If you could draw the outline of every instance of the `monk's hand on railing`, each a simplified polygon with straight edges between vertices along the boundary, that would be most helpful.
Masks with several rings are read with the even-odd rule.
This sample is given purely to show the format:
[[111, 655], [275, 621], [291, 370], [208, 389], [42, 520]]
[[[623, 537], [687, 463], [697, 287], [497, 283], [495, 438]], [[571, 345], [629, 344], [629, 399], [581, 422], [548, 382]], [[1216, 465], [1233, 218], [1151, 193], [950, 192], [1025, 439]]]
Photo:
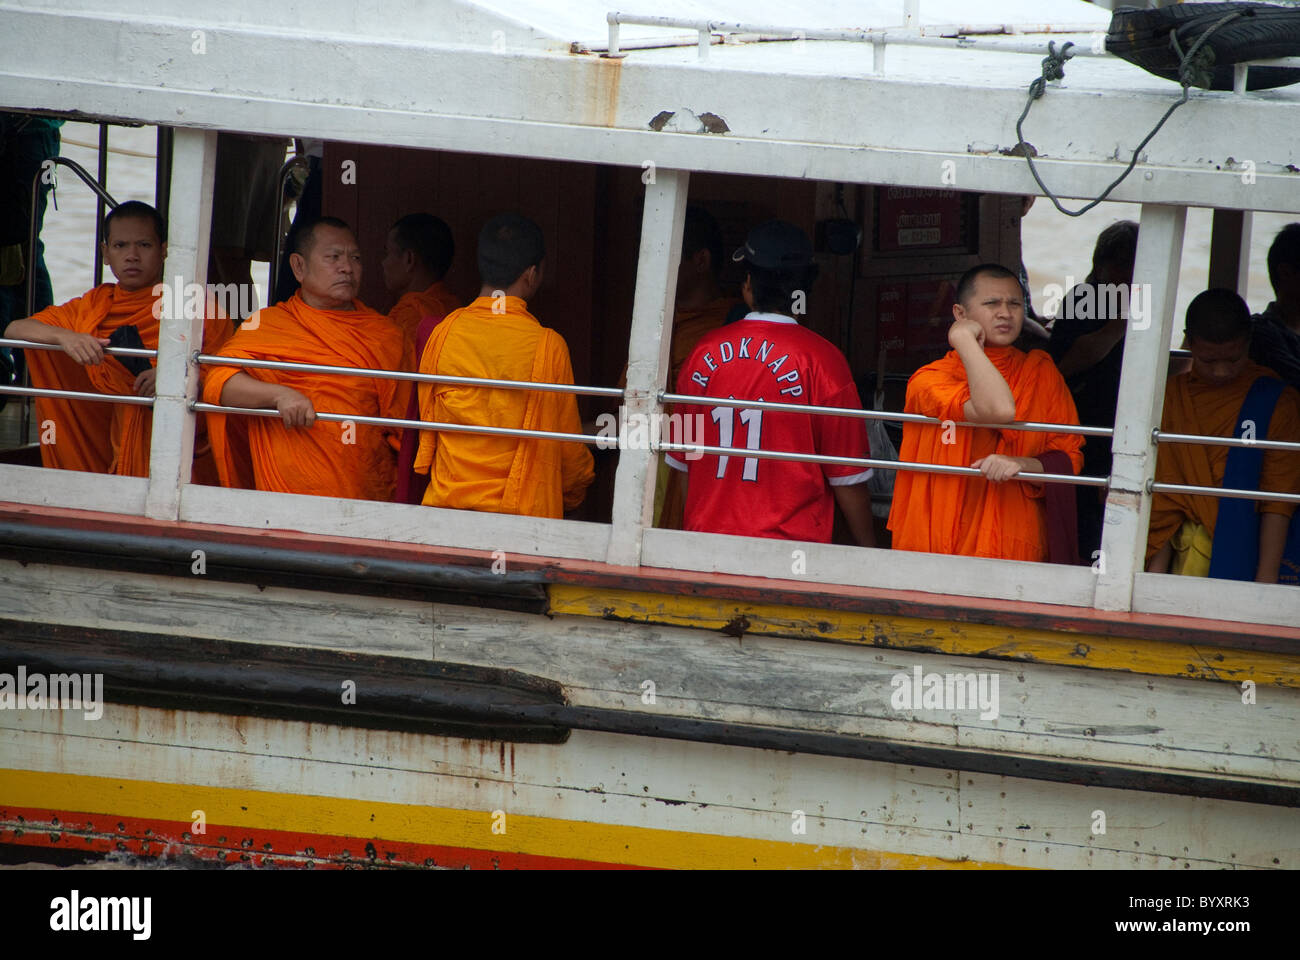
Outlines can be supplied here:
[[1019, 458], [996, 454], [992, 454], [972, 462], [971, 467], [978, 469], [992, 482], [1001, 483], [1014, 477], [1025, 468]]
[[310, 427], [315, 423], [316, 413], [312, 404], [306, 396], [299, 392], [288, 387], [281, 387], [280, 393], [276, 401], [276, 409], [280, 412], [284, 424], [288, 427]]
[[62, 348], [71, 358], [84, 365], [97, 365], [105, 358], [104, 348], [110, 344], [109, 338], [99, 338], [86, 334], [69, 331], [60, 331], [58, 342]]
[[133, 387], [134, 392], [137, 396], [146, 397], [151, 397], [155, 395], [157, 369], [150, 366], [150, 368], [140, 373], [136, 378]]

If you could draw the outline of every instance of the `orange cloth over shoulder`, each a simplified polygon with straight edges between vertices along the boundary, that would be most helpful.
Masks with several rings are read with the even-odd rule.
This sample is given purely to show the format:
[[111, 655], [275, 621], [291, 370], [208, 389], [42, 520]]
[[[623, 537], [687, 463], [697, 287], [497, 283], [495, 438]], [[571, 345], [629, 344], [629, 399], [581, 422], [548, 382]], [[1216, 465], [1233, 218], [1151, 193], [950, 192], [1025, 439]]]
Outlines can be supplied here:
[[[422, 431], [415, 464], [416, 471], [430, 475], [424, 505], [557, 518], [580, 504], [594, 476], [592, 454], [582, 443], [443, 432]], [[420, 361], [421, 373], [525, 381], [573, 384], [574, 380], [567, 346], [559, 333], [541, 326], [518, 297], [506, 297], [504, 313], [493, 313], [493, 297], [480, 297], [468, 306], [451, 314], [433, 330]], [[418, 390], [422, 420], [560, 432], [581, 433], [581, 424], [574, 394], [420, 383]]]
[[416, 349], [415, 360], [419, 358], [417, 338], [421, 322], [426, 317], [442, 318], [460, 308], [461, 303], [439, 280], [425, 290], [403, 294], [388, 313], [388, 318], [400, 327]]
[[[358, 499], [391, 501], [394, 496], [396, 452], [399, 429], [318, 420], [309, 428], [287, 428], [279, 418], [211, 415], [210, 435], [223, 486]], [[403, 333], [389, 319], [353, 300], [354, 310], [322, 310], [309, 306], [297, 292], [289, 301], [262, 310], [249, 319], [219, 353], [223, 356], [397, 371], [410, 368], [411, 360]], [[369, 377], [249, 368], [243, 371], [256, 379], [288, 386], [306, 395], [317, 412], [400, 418], [405, 414], [410, 392], [410, 382]], [[241, 368], [209, 366], [204, 369], [203, 398], [207, 403], [220, 404], [223, 387]]]
[[[409, 339], [413, 336], [413, 350], [410, 369], [415, 371], [429, 337], [438, 323], [460, 307], [459, 301], [439, 281], [423, 292], [405, 294], [389, 313], [389, 318], [404, 328]], [[414, 462], [419, 443], [419, 430], [409, 429], [403, 432], [398, 460], [396, 496], [397, 502], [420, 504], [427, 486], [427, 476], [414, 470]], [[409, 404], [405, 416], [409, 420], [419, 419], [418, 398], [415, 390], [411, 388]]]
[[[1274, 372], [1251, 361], [1237, 378], [1225, 385], [1212, 385], [1197, 378], [1191, 371], [1168, 378], [1161, 422], [1163, 432], [1227, 437], [1238, 435], [1236, 419], [1251, 387], [1259, 376], [1276, 377]], [[1174, 443], [1163, 443], [1158, 448], [1156, 482], [1221, 487], [1229, 450], [1226, 446]], [[1216, 497], [1160, 493], [1153, 496], [1148, 534], [1147, 561], [1177, 532], [1185, 518], [1203, 525], [1212, 539], [1215, 530], [1219, 501]], [[1300, 454], [1283, 451], [1265, 451], [1258, 489], [1282, 492], [1300, 492]], [[1288, 386], [1276, 402], [1265, 439], [1300, 442], [1300, 394]], [[1296, 504], [1283, 501], [1260, 501], [1258, 511], [1293, 515]]]
[[[900, 470], [897, 474], [889, 523], [894, 548], [927, 552], [1036, 561], [1047, 558], [1047, 532], [1041, 485], [1013, 479], [997, 485], [980, 477], [948, 476]], [[1082, 467], [1081, 435], [950, 426], [905, 423], [899, 460], [969, 467], [974, 461], [993, 453], [1017, 457], [1035, 457], [1050, 449], [1068, 454], [1075, 473]], [[1016, 401], [1016, 420], [1079, 424], [1072, 396], [1048, 354], [1038, 349], [1027, 354], [1013, 347], [996, 347], [985, 351], [1008, 384]], [[908, 382], [905, 411], [961, 423], [970, 392], [964, 366], [954, 350], [918, 370]]]
[[[43, 464], [48, 467], [144, 477], [149, 473], [152, 409], [146, 406], [42, 398], [35, 403], [38, 422], [54, 421], [56, 443], [41, 445]], [[107, 339], [117, 327], [136, 325], [145, 348], [157, 350], [160, 321], [155, 312], [156, 297], [151, 286], [127, 293], [116, 284], [104, 284], [67, 303], [47, 308], [33, 317], [45, 324]], [[83, 366], [60, 351], [28, 350], [27, 355], [33, 386], [133, 396], [135, 377], [111, 354], [98, 364]], [[204, 418], [198, 417], [193, 474], [194, 482], [216, 482], [215, 466], [206, 448]], [[213, 353], [232, 335], [230, 320], [211, 318], [205, 322], [202, 352]]]

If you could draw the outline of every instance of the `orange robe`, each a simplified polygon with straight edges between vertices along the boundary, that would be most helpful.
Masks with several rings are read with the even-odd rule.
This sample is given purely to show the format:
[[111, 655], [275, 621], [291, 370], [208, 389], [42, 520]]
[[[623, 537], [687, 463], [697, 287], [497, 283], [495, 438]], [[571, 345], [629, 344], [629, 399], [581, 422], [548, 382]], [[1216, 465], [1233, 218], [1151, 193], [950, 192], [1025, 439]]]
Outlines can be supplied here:
[[388, 318], [401, 327], [405, 335], [416, 349], [415, 360], [419, 357], [417, 338], [420, 325], [424, 318], [432, 316], [440, 319], [460, 308], [461, 304], [458, 298], [450, 292], [442, 282], [438, 281], [425, 290], [403, 294], [388, 313]]
[[[1162, 432], [1228, 437], [1237, 435], [1237, 417], [1253, 382], [1260, 376], [1276, 377], [1273, 371], [1251, 362], [1235, 380], [1219, 387], [1199, 380], [1191, 371], [1168, 378], [1161, 422]], [[1156, 482], [1221, 487], [1230, 447], [1163, 442], [1158, 448]], [[1213, 539], [1219, 504], [1218, 497], [1176, 494], [1154, 494], [1148, 531], [1147, 561], [1179, 530], [1185, 518], [1201, 524]], [[1264, 450], [1259, 489], [1281, 492], [1300, 492], [1300, 453]], [[1257, 438], [1300, 442], [1300, 393], [1287, 386], [1277, 400], [1266, 437], [1262, 434]], [[1258, 501], [1257, 510], [1291, 516], [1296, 508], [1294, 502]]]
[[[592, 453], [581, 443], [444, 432], [422, 431], [414, 469], [429, 476], [424, 505], [557, 518], [580, 504], [594, 476]], [[505, 297], [505, 313], [493, 313], [494, 297], [480, 297], [468, 306], [451, 314], [433, 330], [420, 361], [421, 373], [570, 384], [574, 382], [568, 348], [559, 333], [541, 326], [518, 297]], [[418, 388], [421, 420], [574, 433], [583, 432], [574, 394], [421, 383]]]
[[[897, 474], [889, 523], [894, 548], [937, 553], [1037, 561], [1047, 558], [1047, 532], [1041, 485], [1014, 479], [998, 484], [981, 477], [949, 476], [901, 470]], [[1067, 454], [1076, 475], [1082, 466], [1081, 435], [951, 426], [946, 432], [941, 425], [905, 423], [899, 460], [969, 467], [976, 460], [993, 453], [1016, 457], [1035, 457], [1051, 449]], [[1016, 401], [1016, 420], [1079, 424], [1073, 398], [1047, 352], [1035, 350], [1027, 354], [1012, 347], [989, 348], [986, 353], [1008, 384]], [[961, 423], [970, 393], [964, 366], [954, 350], [918, 370], [908, 382], [904, 411]]]
[[[674, 315], [670, 346], [668, 388], [671, 392], [675, 389], [681, 369], [690, 356], [701, 337], [723, 325], [731, 311], [744, 302], [733, 297], [721, 296], [696, 309], [677, 309]], [[654, 526], [668, 529], [683, 529], [686, 474], [670, 468], [663, 459], [659, 458], [656, 504]], [[626, 387], [626, 365], [619, 381], [619, 387]]]
[[[286, 427], [280, 418], [212, 415], [210, 431], [223, 486], [354, 499], [393, 500], [398, 428], [317, 420], [311, 428]], [[260, 311], [257, 328], [242, 327], [220, 352], [222, 356], [389, 370], [409, 369], [411, 361], [402, 332], [388, 319], [353, 300], [354, 310], [319, 310], [304, 303], [300, 291], [283, 303]], [[411, 383], [396, 380], [305, 372], [248, 368], [243, 371], [253, 378], [290, 387], [306, 395], [317, 412], [400, 418], [406, 413]], [[220, 405], [223, 387], [241, 367], [205, 366], [202, 399]]]
[[[459, 301], [440, 281], [421, 292], [404, 294], [389, 313], [389, 319], [402, 326], [413, 347], [410, 369], [414, 372], [432, 330], [447, 316], [461, 307]], [[411, 429], [403, 431], [398, 460], [396, 498], [398, 502], [421, 504], [428, 480], [427, 476], [414, 470], [414, 459], [419, 443], [420, 431]], [[419, 419], [417, 392], [412, 388], [405, 418], [409, 420]]]
[[[40, 445], [44, 466], [143, 477], [149, 474], [152, 409], [144, 406], [91, 401], [71, 401], [40, 398], [35, 402], [38, 425], [53, 421], [56, 443]], [[105, 339], [120, 326], [136, 325], [145, 348], [157, 350], [160, 321], [155, 314], [156, 297], [151, 286], [127, 293], [114, 283], [100, 285], [81, 297], [52, 307], [33, 316], [43, 323]], [[26, 351], [34, 387], [134, 396], [135, 375], [110, 354], [99, 364], [82, 366], [60, 351], [32, 350]], [[215, 466], [206, 448], [204, 419], [201, 414], [196, 425], [196, 454], [193, 467], [193, 482], [216, 482]], [[210, 318], [205, 324], [202, 352], [213, 353], [232, 335], [230, 320]]]

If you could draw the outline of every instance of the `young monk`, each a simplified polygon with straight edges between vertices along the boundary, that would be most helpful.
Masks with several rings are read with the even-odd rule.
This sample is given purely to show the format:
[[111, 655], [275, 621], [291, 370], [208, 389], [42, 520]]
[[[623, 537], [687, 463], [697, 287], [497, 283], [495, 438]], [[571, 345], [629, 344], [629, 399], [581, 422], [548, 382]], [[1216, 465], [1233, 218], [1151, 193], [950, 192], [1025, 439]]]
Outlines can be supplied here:
[[[1015, 478], [1022, 472], [1078, 472], [1082, 462], [1081, 435], [1019, 431], [956, 425], [961, 422], [1002, 425], [1016, 420], [1079, 424], [1073, 398], [1046, 351], [1025, 353], [1011, 346], [1020, 332], [1023, 319], [1023, 293], [1016, 275], [998, 264], [983, 264], [968, 271], [959, 281], [948, 338], [952, 349], [946, 356], [917, 370], [908, 383], [904, 410], [950, 422], [942, 425], [905, 423], [900, 460], [978, 468], [983, 477], [950, 476], [899, 470], [889, 523], [895, 549], [1036, 561], [1049, 557], [1043, 486]], [[1069, 542], [1069, 559], [1077, 561], [1077, 543]], [[1073, 497], [1069, 495], [1064, 507], [1073, 515]]]
[[[104, 352], [114, 331], [134, 326], [145, 349], [157, 349], [163, 301], [154, 288], [161, 283], [166, 251], [166, 226], [155, 208], [136, 200], [122, 203], [105, 217], [103, 257], [118, 282], [102, 284], [81, 297], [10, 323], [4, 336], [60, 346], [63, 351], [27, 350], [27, 359], [34, 387], [123, 395], [154, 396], [157, 371], [152, 361], [144, 360], [148, 368], [132, 374], [121, 358]], [[108, 402], [37, 398], [35, 414], [44, 434], [48, 423], [52, 441], [40, 444], [43, 466], [142, 477], [149, 474], [152, 408]], [[216, 483], [216, 475], [200, 416], [193, 472], [195, 482]], [[203, 352], [215, 352], [232, 334], [231, 322], [210, 313], [204, 325]]]
[[[417, 364], [432, 329], [447, 316], [462, 304], [442, 282], [454, 258], [454, 240], [450, 229], [444, 221], [427, 213], [415, 213], [400, 218], [389, 231], [381, 264], [386, 288], [400, 297], [387, 316], [403, 329], [413, 348], [412, 359]], [[428, 476], [414, 472], [413, 465], [419, 441], [419, 430], [404, 430], [398, 457], [396, 498], [398, 502], [417, 504], [422, 502]], [[406, 419], [419, 419], [416, 391], [412, 390]]]
[[[1210, 289], [1196, 296], [1186, 314], [1186, 339], [1193, 358], [1190, 371], [1171, 377], [1167, 383], [1161, 425], [1162, 432], [1300, 442], [1300, 396], [1271, 370], [1250, 361], [1251, 319], [1245, 302], [1232, 290]], [[1157, 493], [1153, 498], [1148, 537], [1147, 571], [1277, 583], [1295, 503]], [[1156, 474], [1157, 482], [1292, 493], [1300, 492], [1300, 452], [1179, 443], [1160, 443]], [[1300, 556], [1293, 556], [1290, 565], [1293, 583]]]
[[[478, 299], [453, 313], [434, 329], [420, 359], [420, 373], [567, 384], [575, 383], [567, 346], [559, 334], [540, 325], [526, 307], [542, 285], [545, 253], [541, 231], [534, 222], [516, 214], [495, 216], [480, 231], [477, 261], [482, 283]], [[592, 453], [581, 443], [463, 433], [423, 431], [414, 468], [429, 475], [424, 505], [557, 518], [580, 504], [594, 476]], [[582, 432], [575, 394], [421, 383], [418, 388], [421, 420], [571, 433]]]
[[[342, 422], [316, 421], [316, 411], [401, 418], [407, 409], [411, 384], [398, 380], [267, 369], [212, 366], [204, 368], [203, 398], [206, 402], [236, 407], [277, 409], [281, 418], [213, 415], [211, 435], [223, 486], [345, 498], [392, 501], [395, 490], [397, 429]], [[404, 335], [392, 322], [355, 299], [361, 280], [361, 256], [355, 237], [345, 221], [321, 216], [298, 233], [290, 263], [301, 287], [290, 300], [257, 312], [219, 353], [223, 356], [386, 370], [411, 369], [412, 361]]]

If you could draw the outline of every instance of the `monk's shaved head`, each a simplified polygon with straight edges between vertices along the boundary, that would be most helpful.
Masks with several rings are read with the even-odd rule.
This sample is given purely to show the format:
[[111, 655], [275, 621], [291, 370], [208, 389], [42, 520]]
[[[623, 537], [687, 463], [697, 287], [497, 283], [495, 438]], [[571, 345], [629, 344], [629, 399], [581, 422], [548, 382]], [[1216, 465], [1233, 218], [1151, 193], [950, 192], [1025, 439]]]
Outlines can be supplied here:
[[956, 287], [955, 296], [957, 303], [967, 305], [975, 290], [976, 281], [981, 275], [997, 279], [1010, 279], [1019, 284], [1019, 277], [1009, 269], [999, 264], [993, 263], [984, 263], [971, 268], [962, 275]]
[[1195, 340], [1211, 344], [1224, 344], [1251, 338], [1252, 327], [1249, 309], [1246, 303], [1235, 291], [1222, 288], [1213, 288], [1205, 291], [1195, 297], [1187, 309], [1185, 332], [1189, 341]]
[[293, 248], [290, 252], [299, 254], [305, 258], [309, 256], [310, 251], [316, 240], [317, 228], [323, 226], [336, 228], [352, 232], [350, 225], [344, 220], [330, 216], [319, 216], [311, 219], [301, 226], [295, 236]]
[[480, 275], [483, 285], [504, 289], [510, 287], [529, 268], [540, 264], [546, 254], [541, 228], [530, 219], [517, 214], [503, 214], [488, 221], [480, 232], [477, 255]]
[[105, 240], [111, 237], [113, 223], [131, 219], [147, 220], [151, 223], [159, 243], [165, 243], [167, 238], [167, 231], [165, 222], [160, 214], [152, 205], [139, 201], [127, 201], [118, 205], [105, 216], [103, 233]]

